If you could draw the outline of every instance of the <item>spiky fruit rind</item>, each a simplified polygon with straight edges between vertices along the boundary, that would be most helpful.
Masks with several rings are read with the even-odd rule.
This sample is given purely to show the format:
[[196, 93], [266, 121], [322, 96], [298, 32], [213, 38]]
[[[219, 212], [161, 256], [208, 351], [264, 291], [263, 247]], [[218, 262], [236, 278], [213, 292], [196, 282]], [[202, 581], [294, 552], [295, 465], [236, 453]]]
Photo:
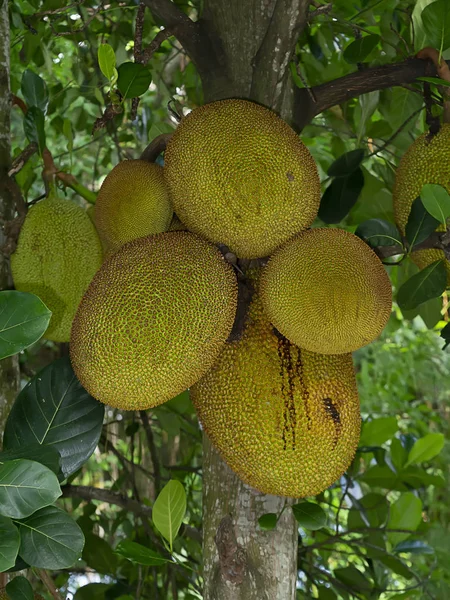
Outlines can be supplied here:
[[182, 120], [168, 144], [165, 154], [165, 174], [176, 214], [189, 229], [216, 243], [224, 243], [240, 258], [255, 258], [269, 255], [282, 243], [311, 224], [317, 214], [320, 200], [320, 183], [317, 168], [309, 151], [292, 129], [273, 112], [257, 104], [243, 100], [232, 99], [211, 103], [194, 110]]
[[292, 342], [309, 351], [327, 354], [337, 354], [351, 352], [371, 342], [380, 335], [390, 316], [392, 304], [392, 291], [389, 278], [380, 260], [369, 246], [356, 236], [344, 230], [332, 228], [316, 228], [301, 233], [275, 252], [263, 272], [261, 284], [262, 301], [267, 314], [274, 326]]
[[263, 493], [294, 497], [302, 497], [317, 494], [328, 487], [341, 476], [351, 463], [359, 441], [360, 425], [359, 403], [351, 354], [318, 355], [300, 349], [275, 332], [265, 316], [259, 298], [254, 296], [249, 315], [249, 323], [240, 341], [229, 343], [213, 367], [191, 390], [191, 397], [201, 422], [209, 438], [227, 464], [247, 483]]
[[88, 285], [102, 262], [102, 248], [97, 232], [86, 211], [72, 201], [52, 197], [43, 200], [30, 208], [21, 230], [16, 251], [11, 257], [11, 269], [15, 288], [20, 291], [36, 294], [53, 313], [44, 338], [58, 342], [69, 342], [72, 322], [79, 303]]
[[91, 283], [81, 302], [73, 324], [70, 350], [73, 367], [83, 386], [96, 398], [106, 404], [127, 410], [147, 409], [167, 401], [197, 381], [213, 364], [220, 352], [232, 328], [237, 304], [237, 285], [233, 270], [224, 260], [217, 248], [192, 233], [177, 231], [137, 239], [125, 245], [105, 261]]
[[137, 238], [166, 231], [171, 221], [173, 212], [163, 174], [163, 168], [159, 165], [140, 160], [125, 160], [116, 165], [104, 180], [98, 195], [95, 207], [95, 223], [100, 236], [111, 251], [115, 251], [125, 243]]
[[[424, 184], [437, 184], [443, 186], [450, 194], [450, 163], [449, 159], [450, 149], [450, 124], [443, 124], [436, 135], [425, 133], [415, 140], [403, 156], [397, 169], [393, 192], [393, 203], [395, 219], [400, 232], [404, 235], [406, 226], [413, 202], [420, 194]], [[427, 249], [413, 252], [410, 256], [421, 270], [436, 260], [446, 259], [443, 251], [438, 249]], [[450, 286], [450, 262], [446, 260], [447, 279]], [[444, 231], [445, 227], [441, 224], [437, 231]]]

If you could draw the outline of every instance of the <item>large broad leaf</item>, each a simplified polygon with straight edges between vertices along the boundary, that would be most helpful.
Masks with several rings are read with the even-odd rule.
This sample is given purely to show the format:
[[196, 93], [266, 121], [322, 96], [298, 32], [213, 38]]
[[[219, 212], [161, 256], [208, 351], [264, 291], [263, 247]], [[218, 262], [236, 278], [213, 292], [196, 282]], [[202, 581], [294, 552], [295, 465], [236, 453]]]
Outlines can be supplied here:
[[21, 536], [20, 555], [29, 565], [47, 569], [61, 569], [71, 567], [81, 555], [84, 544], [84, 536], [79, 526], [66, 512], [58, 508], [52, 506], [41, 509], [26, 519], [18, 522]]
[[173, 542], [178, 532], [185, 514], [186, 508], [186, 494], [183, 485], [178, 481], [171, 479], [161, 491], [156, 500], [153, 507], [152, 512], [153, 523], [164, 538], [168, 541], [170, 549], [172, 552]]
[[397, 300], [398, 304], [402, 310], [410, 310], [429, 300], [440, 296], [446, 290], [447, 276], [444, 260], [438, 260], [429, 265], [406, 281], [400, 288], [397, 295]]
[[385, 220], [376, 218], [365, 221], [358, 226], [355, 232], [356, 235], [365, 241], [372, 247], [383, 246], [388, 246], [399, 245], [399, 254], [402, 254], [402, 240], [399, 232], [395, 225]]
[[422, 501], [412, 492], [407, 492], [402, 494], [396, 502], [391, 505], [391, 510], [388, 525], [388, 529], [405, 530], [404, 532], [389, 532], [388, 539], [395, 545], [409, 537], [410, 533], [405, 532], [409, 530], [412, 534], [416, 530], [422, 520]]
[[435, 184], [425, 184], [422, 189], [420, 195], [423, 205], [429, 214], [432, 216], [442, 224], [445, 225], [447, 220], [450, 216], [450, 196], [446, 189], [443, 186]]
[[313, 530], [318, 530], [325, 526], [327, 521], [327, 516], [323, 509], [318, 504], [304, 501], [292, 506], [294, 516], [298, 524], [306, 529]]
[[405, 231], [405, 236], [411, 248], [419, 244], [424, 241], [435, 231], [439, 224], [439, 221], [432, 216], [430, 214], [425, 208], [419, 195], [413, 202], [406, 226]]
[[431, 459], [441, 452], [445, 442], [444, 434], [440, 433], [431, 433], [417, 440], [409, 453], [406, 465], [407, 466], [414, 463], [419, 463], [427, 461]]
[[45, 81], [38, 75], [26, 68], [22, 75], [21, 86], [21, 90], [28, 108], [33, 107], [37, 107], [45, 113], [48, 104], [49, 96]]
[[364, 36], [350, 43], [345, 49], [343, 55], [345, 61], [351, 64], [355, 64], [364, 61], [367, 57], [377, 45], [380, 40], [380, 36], [375, 34]]
[[151, 72], [147, 66], [139, 63], [125, 62], [118, 67], [118, 77], [117, 86], [121, 93], [124, 99], [132, 98], [140, 96], [146, 92], [150, 85], [152, 78]]
[[274, 529], [276, 527], [278, 519], [278, 515], [275, 513], [267, 513], [258, 518], [258, 523], [259, 527], [263, 530], [269, 531]]
[[361, 168], [359, 167], [349, 175], [344, 177], [335, 177], [331, 183], [325, 191], [322, 197], [319, 209], [318, 215], [321, 220], [328, 224], [338, 223], [345, 217], [356, 202], [364, 185], [364, 176]]
[[332, 177], [345, 176], [349, 175], [359, 167], [365, 155], [365, 151], [362, 149], [357, 149], [345, 153], [335, 160], [328, 169], [327, 174]]
[[27, 517], [39, 509], [51, 504], [62, 494], [57, 477], [52, 471], [40, 463], [23, 459], [19, 459], [0, 464], [0, 514], [11, 518], [20, 519]]
[[394, 417], [381, 417], [383, 418], [374, 419], [370, 421], [364, 422], [360, 440], [360, 446], [379, 446], [394, 436], [398, 429], [397, 419]]
[[33, 106], [27, 110], [23, 120], [24, 126], [24, 132], [29, 142], [35, 142], [38, 146], [41, 155], [46, 146], [45, 121], [44, 113], [40, 108]]
[[37, 374], [19, 394], [7, 419], [4, 436], [4, 448], [8, 450], [18, 448], [31, 442], [52, 446], [57, 449], [61, 457], [61, 468], [65, 477], [75, 472], [89, 457], [97, 445], [101, 432], [104, 413], [104, 405], [92, 398], [84, 389], [76, 378], [67, 356], [52, 363]]
[[418, 540], [406, 540], [396, 545], [393, 552], [397, 553], [408, 553], [421, 554], [419, 553], [428, 554], [434, 554], [434, 549], [426, 543], [422, 541]]
[[0, 515], [0, 572], [3, 572], [13, 567], [15, 564], [19, 549], [20, 543], [20, 536], [19, 531], [10, 519]]
[[47, 329], [52, 313], [40, 299], [33, 294], [15, 291], [2, 291], [0, 294], [0, 360], [4, 358], [16, 354], [40, 339]]
[[83, 551], [82, 558], [86, 563], [90, 567], [99, 573], [108, 574], [114, 574], [117, 567], [118, 559], [111, 546], [107, 541], [92, 533], [85, 533], [85, 545]]
[[334, 574], [339, 581], [343, 582], [347, 586], [358, 591], [370, 591], [373, 586], [372, 582], [365, 577], [365, 575], [354, 566], [349, 566], [343, 568], [335, 569]]
[[35, 444], [25, 445], [13, 450], [8, 450], [0, 453], [0, 463], [18, 459], [28, 459], [42, 464], [52, 471], [55, 475], [60, 475], [60, 456], [58, 451], [52, 447], [33, 443]]
[[133, 562], [148, 566], [159, 566], [171, 561], [162, 556], [158, 553], [138, 543], [126, 540], [119, 543], [115, 550], [117, 554]]
[[34, 600], [34, 594], [33, 589], [29, 581], [23, 576], [17, 576], [11, 581], [7, 584], [6, 589], [7, 595], [10, 600]]
[[422, 21], [426, 34], [428, 43], [434, 47], [441, 51], [445, 50], [450, 47], [450, 5], [448, 0], [437, 0], [424, 8], [421, 15]]
[[392, 571], [400, 575], [408, 580], [413, 578], [414, 574], [408, 567], [404, 562], [397, 557], [390, 555], [381, 557], [377, 559], [386, 566]]

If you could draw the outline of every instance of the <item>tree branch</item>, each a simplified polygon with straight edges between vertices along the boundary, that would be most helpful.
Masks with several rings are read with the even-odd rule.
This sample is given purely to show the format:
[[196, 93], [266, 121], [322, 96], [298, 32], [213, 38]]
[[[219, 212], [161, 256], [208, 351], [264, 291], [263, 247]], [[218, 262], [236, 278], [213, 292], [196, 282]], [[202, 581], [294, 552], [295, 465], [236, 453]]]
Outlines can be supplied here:
[[431, 61], [414, 58], [409, 58], [404, 61], [398, 63], [368, 68], [361, 71], [357, 71], [323, 84], [312, 87], [309, 91], [304, 88], [296, 88], [293, 121], [296, 128], [300, 130], [318, 114], [331, 107], [366, 93], [414, 82], [420, 77], [429, 76], [437, 76], [436, 68]]

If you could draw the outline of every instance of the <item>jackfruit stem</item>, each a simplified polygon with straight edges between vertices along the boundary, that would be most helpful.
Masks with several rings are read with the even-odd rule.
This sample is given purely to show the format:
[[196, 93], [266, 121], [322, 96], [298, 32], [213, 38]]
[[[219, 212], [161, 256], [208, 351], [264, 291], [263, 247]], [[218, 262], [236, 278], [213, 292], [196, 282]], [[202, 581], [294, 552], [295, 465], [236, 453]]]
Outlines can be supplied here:
[[160, 154], [165, 151], [167, 145], [169, 141], [173, 134], [171, 133], [165, 133], [167, 134], [162, 134], [153, 139], [147, 147], [145, 148], [140, 157], [140, 159], [152, 163], [154, 163]]

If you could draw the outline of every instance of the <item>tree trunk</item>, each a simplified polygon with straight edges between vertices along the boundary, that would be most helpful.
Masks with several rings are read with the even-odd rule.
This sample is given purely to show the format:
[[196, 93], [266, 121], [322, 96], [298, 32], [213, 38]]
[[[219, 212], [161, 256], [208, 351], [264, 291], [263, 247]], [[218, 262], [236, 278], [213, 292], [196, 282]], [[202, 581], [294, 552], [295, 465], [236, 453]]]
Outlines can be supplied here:
[[[263, 495], [243, 483], [225, 464], [205, 436], [203, 468], [204, 600], [294, 600], [296, 593], [297, 567], [297, 530], [291, 509], [285, 510], [274, 531], [262, 531], [258, 524], [258, 518], [265, 513], [282, 513], [286, 498]], [[241, 97], [253, 100], [272, 108], [288, 122], [292, 120], [293, 96], [288, 67], [301, 29], [305, 23], [309, 0], [206, 0], [202, 25], [216, 49], [221, 71], [202, 76], [205, 102], [228, 97]]]
[[[0, 0], [0, 221], [3, 226], [5, 221], [11, 220], [14, 214], [14, 201], [5, 184], [7, 177], [7, 173], [10, 162], [10, 114], [11, 108], [9, 74], [9, 48], [10, 44], [8, 12], [8, 0]], [[19, 388], [19, 379], [18, 356], [13, 356], [0, 361], [0, 431], [4, 430], [5, 421]], [[9, 260], [0, 252], [0, 289], [11, 288], [11, 280], [9, 266]], [[0, 248], [4, 245], [5, 239], [2, 229], [0, 227]]]

